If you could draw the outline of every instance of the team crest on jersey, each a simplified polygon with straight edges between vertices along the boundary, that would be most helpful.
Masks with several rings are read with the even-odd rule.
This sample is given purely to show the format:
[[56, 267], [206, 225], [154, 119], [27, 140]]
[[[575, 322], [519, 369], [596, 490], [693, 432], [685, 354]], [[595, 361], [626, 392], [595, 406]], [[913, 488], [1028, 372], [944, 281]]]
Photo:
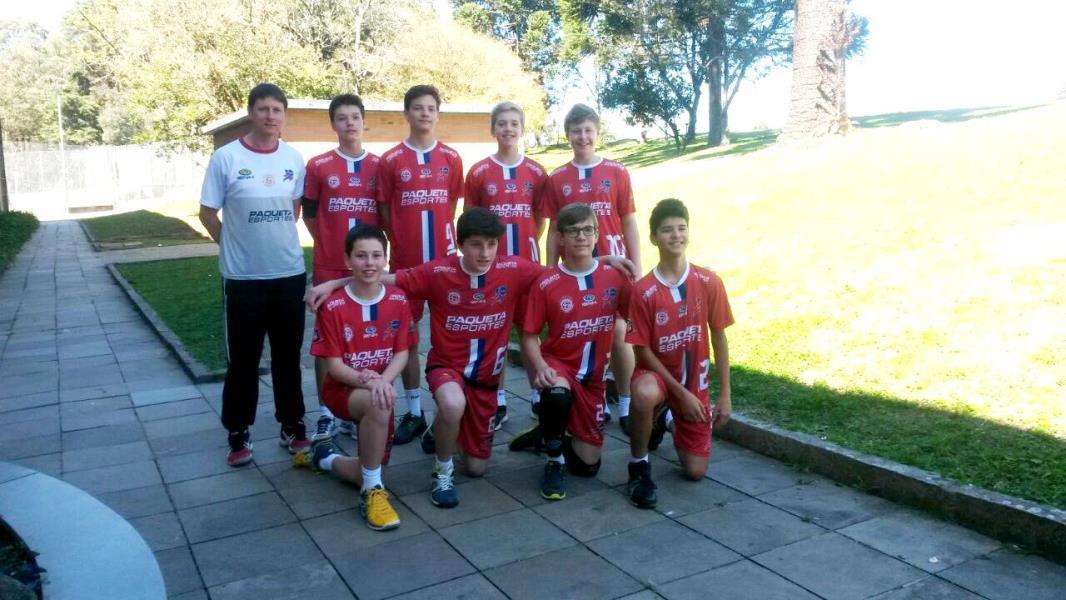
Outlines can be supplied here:
[[405, 183], [409, 182], [412, 178], [412, 175], [409, 169], [402, 169], [399, 174], [401, 181]]
[[368, 178], [368, 180], [367, 184], [369, 188], [376, 188], [377, 186], [378, 180], [377, 176], [372, 176]]
[[495, 196], [497, 192], [497, 188], [495, 184], [488, 184], [486, 187], [486, 193], [490, 196]]
[[238, 171], [238, 175], [237, 180], [245, 180], [253, 178], [252, 171], [246, 168], [243, 168]]
[[428, 167], [423, 167], [420, 171], [420, 178], [422, 179], [426, 179], [432, 176], [432, 170]]
[[568, 196], [572, 194], [572, 189], [570, 185], [566, 184], [562, 186], [561, 191], [564, 196]]
[[571, 313], [574, 307], [573, 301], [569, 296], [562, 298], [560, 302], [560, 310], [565, 313]]
[[585, 294], [582, 298], [582, 306], [590, 306], [596, 304], [596, 296], [593, 294]]
[[348, 184], [349, 187], [357, 187], [361, 185], [361, 181], [359, 177], [354, 175], [349, 177]]
[[588, 193], [592, 191], [592, 186], [590, 182], [582, 182], [580, 185], [580, 192], [583, 193]]
[[290, 169], [286, 169], [285, 171], [284, 169], [283, 181], [290, 181], [294, 180], [294, 171]]
[[602, 192], [606, 192], [610, 190], [611, 186], [611, 181], [608, 179], [603, 179], [600, 183], [599, 190]]
[[363, 337], [366, 338], [376, 337], [378, 332], [376, 326], [371, 325], [365, 328]]
[[384, 333], [384, 338], [391, 338], [395, 336], [398, 332], [400, 324], [400, 321], [394, 319], [389, 322]]
[[456, 305], [460, 304], [461, 300], [461, 294], [457, 291], [453, 290], [448, 292], [447, 299], [449, 304]]
[[686, 304], [682, 304], [679, 308], [678, 314], [679, 318], [683, 318], [687, 316], [688, 312], [688, 308]]
[[661, 326], [667, 324], [669, 319], [668, 314], [664, 311], [658, 311], [656, 314], [656, 323]]
[[507, 184], [506, 182], [505, 189], [506, 193], [516, 193], [518, 189], [516, 183], [512, 182], [508, 182]]
[[264, 177], [264, 185], [269, 186], [273, 186], [276, 182], [275, 177], [269, 174]]
[[444, 166], [439, 169], [438, 173], [440, 178], [445, 178], [449, 175], [450, 169], [446, 166]]
[[330, 175], [327, 180], [327, 185], [331, 188], [337, 189], [340, 185], [340, 181], [339, 177], [335, 175]]
[[533, 193], [534, 189], [534, 187], [533, 183], [529, 182], [525, 182], [523, 185], [524, 192], [529, 194]]
[[494, 291], [494, 295], [496, 299], [501, 300], [505, 298], [507, 294], [507, 286], [497, 286]]
[[353, 331], [349, 325], [345, 325], [343, 329], [343, 334], [345, 341], [350, 341], [353, 339], [354, 335]]

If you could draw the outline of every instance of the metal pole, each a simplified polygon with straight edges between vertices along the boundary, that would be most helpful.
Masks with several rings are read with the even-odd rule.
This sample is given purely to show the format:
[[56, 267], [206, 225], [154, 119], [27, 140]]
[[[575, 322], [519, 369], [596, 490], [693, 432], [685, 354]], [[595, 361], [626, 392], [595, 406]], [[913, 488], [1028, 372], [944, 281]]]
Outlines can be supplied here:
[[0, 117], [0, 212], [7, 212], [10, 210], [6, 175], [6, 169], [3, 145], [3, 126], [2, 117]]
[[62, 98], [61, 94], [57, 94], [57, 110], [58, 120], [59, 146], [61, 161], [61, 177], [63, 185], [64, 197], [64, 201], [68, 212], [70, 208], [69, 194], [67, 178], [67, 166], [65, 154], [65, 149], [64, 130], [62, 108]]

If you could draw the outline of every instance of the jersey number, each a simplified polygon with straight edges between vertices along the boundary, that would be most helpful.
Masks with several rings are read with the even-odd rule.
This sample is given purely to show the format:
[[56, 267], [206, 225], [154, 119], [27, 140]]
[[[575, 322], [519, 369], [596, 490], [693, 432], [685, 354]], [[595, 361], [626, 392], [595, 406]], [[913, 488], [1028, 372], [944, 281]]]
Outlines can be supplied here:
[[446, 255], [451, 255], [456, 254], [456, 244], [455, 242], [451, 224], [447, 223], [445, 226], [445, 234], [447, 242], [447, 246]]
[[499, 349], [498, 349], [496, 358], [492, 373], [493, 375], [497, 375], [502, 371], [507, 350], [507, 346], [505, 345]]
[[349, 218], [348, 221], [348, 229], [349, 231], [359, 225], [359, 220], [355, 218]]
[[609, 251], [609, 255], [616, 256], [626, 256], [625, 248], [622, 239], [622, 235], [605, 235], [604, 237], [608, 243]]
[[706, 390], [709, 386], [708, 379], [709, 374], [710, 360], [707, 359], [700, 362], [699, 385], [699, 391]]

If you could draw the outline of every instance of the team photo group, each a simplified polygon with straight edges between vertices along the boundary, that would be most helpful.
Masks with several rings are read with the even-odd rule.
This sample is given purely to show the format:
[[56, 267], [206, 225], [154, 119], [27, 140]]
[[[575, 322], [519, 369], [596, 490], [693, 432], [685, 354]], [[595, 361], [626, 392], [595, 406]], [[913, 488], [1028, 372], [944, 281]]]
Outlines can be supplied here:
[[[409, 136], [379, 157], [362, 147], [366, 115], [360, 97], [345, 93], [332, 99], [328, 114], [338, 147], [307, 160], [281, 139], [288, 102], [281, 88], [264, 82], [248, 94], [248, 133], [214, 151], [202, 187], [200, 219], [220, 248], [229, 365], [223, 389], [222, 424], [228, 432], [228, 464], [237, 468], [254, 460], [250, 432], [258, 406], [260, 358], [268, 338], [279, 443], [293, 453], [293, 464], [328, 473], [361, 489], [360, 510], [371, 530], [390, 530], [400, 525], [383, 474], [392, 446], [416, 442], [435, 457], [430, 498], [437, 508], [457, 508], [456, 468], [474, 478], [490, 470], [494, 434], [509, 417], [504, 389], [510, 339], [517, 337], [529, 382], [536, 425], [510, 439], [508, 451], [534, 451], [546, 456], [539, 492], [546, 501], [566, 498], [566, 477], [595, 477], [600, 468], [605, 424], [612, 417], [607, 398], [617, 396], [617, 419], [630, 444], [627, 494], [634, 506], [653, 509], [658, 499], [648, 456], [671, 431], [683, 477], [699, 481], [708, 470], [712, 429], [728, 422], [731, 411], [728, 350], [725, 329], [734, 322], [725, 288], [717, 273], [688, 261], [689, 208], [678, 199], [641, 199], [651, 207], [648, 223], [639, 225], [630, 177], [624, 166], [596, 154], [601, 120], [592, 108], [578, 103], [565, 115], [564, 128], [573, 159], [550, 173], [523, 153], [525, 114], [514, 102], [497, 103], [487, 124], [498, 150], [465, 171], [459, 153], [435, 138], [442, 95], [430, 84], [410, 87], [402, 103]], [[300, 365], [308, 306], [316, 314], [311, 345], [321, 409], [312, 432], [306, 428]], [[297, 226], [302, 218], [314, 241], [310, 291]], [[358, 441], [356, 457], [343, 454], [332, 438], [348, 433]], [[659, 261], [646, 272], [641, 267], [641, 242], [654, 245]], [[420, 394], [423, 374], [435, 409], [429, 423]], [[429, 340], [419, 340], [419, 324], [428, 308]], [[428, 355], [421, 365], [418, 348], [428, 344]]]

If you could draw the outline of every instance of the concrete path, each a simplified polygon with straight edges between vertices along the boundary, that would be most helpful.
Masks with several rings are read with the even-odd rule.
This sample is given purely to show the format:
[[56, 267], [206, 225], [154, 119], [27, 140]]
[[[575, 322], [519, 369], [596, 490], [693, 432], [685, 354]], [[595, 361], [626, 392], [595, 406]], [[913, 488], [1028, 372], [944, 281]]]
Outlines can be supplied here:
[[[219, 423], [220, 384], [193, 386], [106, 272], [76, 224], [45, 223], [0, 281], [0, 421], [9, 435], [0, 448], [0, 459], [58, 476], [96, 496], [132, 523], [154, 549], [171, 596], [177, 598], [483, 598], [823, 598], [1062, 599], [1066, 588], [1066, 568], [1020, 552], [978, 534], [802, 472], [724, 442], [716, 442], [709, 477], [695, 484], [676, 476], [668, 441], [653, 463], [661, 494], [658, 511], [641, 511], [630, 506], [622, 492], [628, 449], [616, 425], [610, 426], [602, 472], [594, 480], [569, 479], [569, 498], [548, 504], [537, 495], [542, 458], [508, 452], [503, 444], [529, 423], [524, 375], [513, 370], [507, 380], [513, 417], [501, 433], [487, 479], [460, 481], [461, 507], [437, 510], [428, 502], [431, 462], [414, 444], [396, 448], [385, 478], [404, 522], [396, 532], [372, 533], [358, 519], [358, 491], [321, 475], [291, 468], [289, 455], [277, 446], [268, 383], [263, 383], [253, 466], [233, 470], [224, 464], [225, 435]], [[304, 376], [309, 411], [317, 407], [310, 369]]]

